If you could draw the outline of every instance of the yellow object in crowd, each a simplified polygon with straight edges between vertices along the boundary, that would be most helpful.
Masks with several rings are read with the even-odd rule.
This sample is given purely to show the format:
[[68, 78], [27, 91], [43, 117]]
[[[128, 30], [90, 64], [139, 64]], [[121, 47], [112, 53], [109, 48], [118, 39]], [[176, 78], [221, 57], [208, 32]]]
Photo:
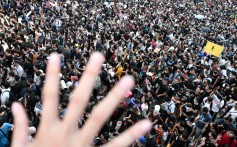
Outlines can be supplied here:
[[123, 67], [121, 66], [119, 66], [116, 72], [118, 79], [122, 78], [121, 77], [121, 75], [123, 71]]
[[221, 46], [217, 44], [213, 43], [209, 41], [208, 41], [204, 49], [204, 53], [205, 52], [208, 54], [215, 55], [213, 56], [220, 57], [222, 52], [224, 48], [224, 46]]

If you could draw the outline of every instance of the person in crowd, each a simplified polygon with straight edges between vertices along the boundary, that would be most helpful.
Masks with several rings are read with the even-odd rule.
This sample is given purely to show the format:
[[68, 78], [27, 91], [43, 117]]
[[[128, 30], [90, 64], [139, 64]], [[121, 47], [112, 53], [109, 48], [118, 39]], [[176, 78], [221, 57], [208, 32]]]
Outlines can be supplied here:
[[204, 128], [206, 123], [210, 123], [212, 119], [211, 115], [209, 113], [209, 109], [206, 107], [204, 107], [197, 118], [195, 122], [196, 128], [196, 132], [195, 137], [198, 138], [201, 134], [202, 129]]
[[2, 119], [0, 119], [0, 127], [1, 125], [0, 130], [0, 142], [1, 146], [5, 146], [4, 147], [10, 144], [11, 143], [9, 139], [10, 138], [9, 135], [12, 130], [13, 132], [14, 126], [14, 125], [8, 123], [4, 123], [6, 122]]

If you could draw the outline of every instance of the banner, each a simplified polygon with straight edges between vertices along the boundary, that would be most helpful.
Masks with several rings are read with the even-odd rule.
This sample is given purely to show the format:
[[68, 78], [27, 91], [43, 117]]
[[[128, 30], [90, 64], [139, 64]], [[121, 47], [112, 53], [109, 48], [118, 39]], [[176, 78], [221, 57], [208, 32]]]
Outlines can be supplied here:
[[205, 52], [209, 54], [213, 55], [217, 57], [220, 57], [222, 52], [224, 48], [224, 47], [217, 44], [213, 43], [209, 41], [208, 41], [204, 49], [204, 53]]

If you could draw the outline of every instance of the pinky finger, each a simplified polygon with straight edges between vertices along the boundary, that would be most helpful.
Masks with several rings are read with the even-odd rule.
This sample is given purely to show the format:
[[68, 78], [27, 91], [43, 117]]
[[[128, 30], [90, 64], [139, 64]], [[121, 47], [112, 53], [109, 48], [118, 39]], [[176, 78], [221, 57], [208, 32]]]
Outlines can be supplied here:
[[27, 125], [28, 121], [27, 116], [24, 110], [22, 105], [18, 103], [13, 103], [12, 108], [14, 120], [13, 137], [12, 147], [21, 147], [26, 146], [27, 142], [27, 141], [28, 129], [27, 131], [28, 123]]
[[129, 146], [138, 138], [140, 137], [149, 131], [152, 125], [150, 121], [146, 120], [143, 120], [137, 123], [133, 126], [117, 137], [110, 142], [104, 145], [103, 147], [109, 147], [113, 146], [114, 147]]

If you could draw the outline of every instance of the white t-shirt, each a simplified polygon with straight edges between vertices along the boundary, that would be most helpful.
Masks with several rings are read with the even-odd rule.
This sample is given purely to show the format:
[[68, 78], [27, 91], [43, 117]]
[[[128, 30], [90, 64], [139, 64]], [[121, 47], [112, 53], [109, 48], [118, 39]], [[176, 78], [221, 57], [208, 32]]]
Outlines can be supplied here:
[[166, 141], [169, 133], [167, 132], [163, 132], [162, 140], [163, 139], [165, 141]]
[[19, 77], [23, 77], [22, 76], [24, 72], [23, 68], [19, 65], [18, 65], [14, 71], [14, 73], [18, 75]]
[[234, 108], [233, 108], [228, 112], [230, 113], [232, 118], [235, 119], [237, 116], [237, 110]]
[[211, 106], [211, 103], [205, 102], [206, 101], [208, 97], [205, 97], [203, 100], [204, 104], [203, 107], [207, 107], [209, 110], [213, 110], [212, 111], [217, 113], [218, 111], [219, 113], [219, 106], [217, 105], [220, 105], [220, 108], [223, 107], [224, 103], [224, 101], [220, 101], [216, 96], [217, 95], [213, 95], [213, 101]]
[[148, 110], [148, 105], [144, 103], [141, 105], [141, 109], [145, 112], [149, 111]]
[[10, 95], [9, 91], [10, 93], [10, 88], [6, 89], [2, 89], [1, 100], [1, 105], [5, 105], [6, 101], [8, 101], [10, 96]]

